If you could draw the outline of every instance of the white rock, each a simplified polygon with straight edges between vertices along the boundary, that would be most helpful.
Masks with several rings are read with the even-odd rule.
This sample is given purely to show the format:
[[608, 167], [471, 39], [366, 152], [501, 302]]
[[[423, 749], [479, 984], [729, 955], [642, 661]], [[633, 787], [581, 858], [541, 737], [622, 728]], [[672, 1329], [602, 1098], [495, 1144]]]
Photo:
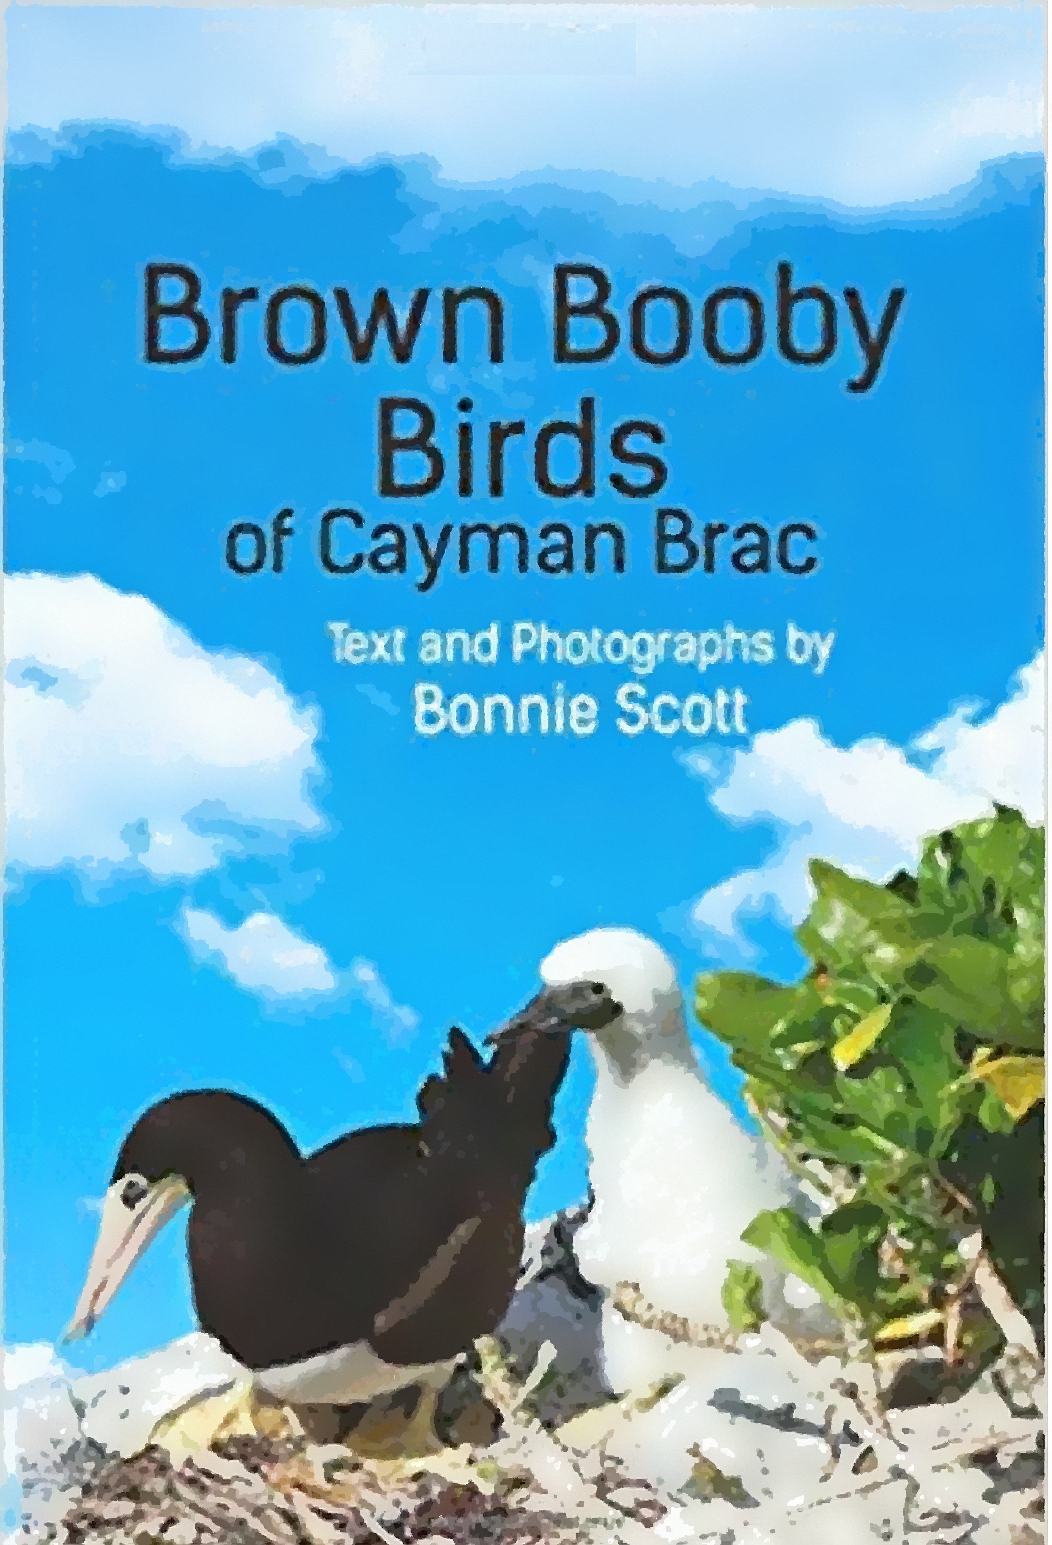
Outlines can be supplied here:
[[69, 1371], [47, 1343], [4, 1349], [3, 1448], [3, 1476], [0, 1491], [4, 1529], [13, 1538], [46, 1537], [49, 1528], [61, 1518], [84, 1483], [102, 1461], [102, 1453], [85, 1440], [71, 1395]]
[[41, 1456], [51, 1460], [57, 1452], [80, 1436], [76, 1414], [70, 1401], [68, 1371], [56, 1356], [49, 1343], [9, 1347], [3, 1353], [3, 1428], [4, 1432], [3, 1481], [18, 1472], [20, 1457], [37, 1461]]
[[73, 1375], [46, 1344], [7, 1349], [4, 1359], [4, 1480], [2, 1494], [5, 1530], [16, 1530], [15, 1539], [45, 1539], [71, 1505], [86, 1482], [114, 1456], [129, 1457], [144, 1447], [157, 1421], [200, 1399], [228, 1389], [244, 1371], [212, 1338], [196, 1332], [142, 1358], [132, 1359], [102, 1374]]
[[651, 1532], [660, 1538], [678, 1545], [678, 1542], [694, 1537], [697, 1532], [685, 1518], [685, 1508], [670, 1508], [668, 1513], [653, 1525]]
[[921, 1453], [906, 1460], [902, 1468], [916, 1481], [916, 1488], [908, 1499], [907, 1520], [911, 1529], [919, 1531], [951, 1531], [959, 1534], [967, 1528], [988, 1522], [996, 1511], [996, 1503], [985, 1500], [983, 1494], [991, 1489], [990, 1478], [979, 1469], [957, 1465], [946, 1465], [931, 1469], [931, 1456]]
[[790, 1274], [784, 1278], [782, 1289], [786, 1303], [793, 1309], [807, 1309], [812, 1308], [821, 1302], [821, 1297], [817, 1292], [800, 1278]]
[[83, 1435], [67, 1383], [39, 1380], [28, 1384], [18, 1391], [19, 1401], [6, 1406], [4, 1413], [4, 1477], [19, 1472], [27, 1466], [52, 1465], [70, 1450]]
[[687, 1376], [650, 1409], [641, 1411], [624, 1404], [577, 1419], [559, 1432], [574, 1447], [603, 1443], [607, 1454], [618, 1457], [626, 1475], [642, 1477], [666, 1491], [677, 1494], [689, 1482], [698, 1460], [708, 1460], [728, 1477], [737, 1477], [756, 1506], [769, 1501], [783, 1508], [795, 1498], [814, 1494], [830, 1455], [824, 1436], [825, 1410], [803, 1387], [790, 1385], [790, 1399], [760, 1380], [748, 1357], [684, 1347], [682, 1361]]
[[1020, 1545], [1029, 1540], [1042, 1541], [1045, 1537], [1044, 1519], [1029, 1510], [1037, 1495], [1035, 1491], [1028, 1494], [1010, 1494], [1004, 1497], [991, 1509], [987, 1524], [977, 1527], [969, 1537], [969, 1545], [1004, 1545]]
[[935, 1465], [965, 1453], [977, 1453], [1013, 1444], [1036, 1442], [1041, 1423], [1037, 1419], [1013, 1416], [997, 1393], [973, 1389], [960, 1399], [951, 1403], [923, 1406], [889, 1413], [888, 1424], [896, 1438], [915, 1454], [928, 1456], [929, 1464]]
[[661, 1332], [627, 1321], [608, 1299], [601, 1305], [600, 1348], [600, 1373], [605, 1384], [617, 1395], [631, 1394], [641, 1396], [647, 1394], [664, 1368], [672, 1367], [679, 1371], [679, 1349]]
[[108, 1452], [130, 1458], [149, 1442], [150, 1433], [159, 1421], [204, 1398], [226, 1392], [244, 1373], [243, 1367], [206, 1334], [197, 1331], [153, 1353], [127, 1361], [102, 1374], [83, 1375], [71, 1384], [72, 1399], [81, 1413], [82, 1431]]
[[[768, 1537], [781, 1543], [789, 1539], [796, 1545], [876, 1545], [879, 1541], [891, 1545], [906, 1545], [905, 1513], [908, 1495], [908, 1483], [904, 1476], [883, 1481], [847, 1494], [837, 1493], [786, 1514], [784, 1521], [775, 1520]], [[925, 1535], [928, 1545], [949, 1545], [944, 1537]], [[746, 1532], [738, 1536], [740, 1545], [753, 1545], [753, 1537]]]
[[[495, 1461], [530, 1470], [538, 1481], [537, 1503], [576, 1515], [595, 1545], [643, 1545], [656, 1538], [674, 1545], [898, 1545], [1031, 1545], [1041, 1525], [1024, 1511], [1037, 1495], [1040, 1418], [1016, 1415], [988, 1376], [956, 1402], [880, 1414], [873, 1365], [830, 1357], [813, 1366], [771, 1325], [739, 1339], [735, 1350], [696, 1347], [626, 1320], [607, 1303], [600, 1308], [577, 1270], [568, 1234], [547, 1226], [528, 1243], [524, 1275], [500, 1333], [525, 1374], [546, 1340], [556, 1347], [554, 1391], [543, 1385], [545, 1400], [600, 1399], [606, 1387], [595, 1350], [600, 1341], [609, 1383], [637, 1397], [586, 1409], [549, 1436], [541, 1427], [515, 1425], [491, 1452]], [[99, 1375], [71, 1375], [48, 1346], [17, 1348], [5, 1359], [5, 1450], [13, 1470], [7, 1527], [23, 1516], [19, 1544], [47, 1539], [85, 1481], [115, 1453], [128, 1457], [143, 1447], [157, 1421], [232, 1386], [245, 1372], [208, 1336], [195, 1334]], [[741, 1483], [741, 1493], [704, 1500], [683, 1487], [707, 1479], [702, 1459]], [[650, 1486], [668, 1512], [650, 1527], [635, 1506]], [[673, 1368], [680, 1381], [663, 1393], [652, 1388], [653, 1369]], [[612, 1483], [619, 1486], [602, 1505], [598, 1499]], [[966, 1462], [984, 1453], [983, 1469]]]

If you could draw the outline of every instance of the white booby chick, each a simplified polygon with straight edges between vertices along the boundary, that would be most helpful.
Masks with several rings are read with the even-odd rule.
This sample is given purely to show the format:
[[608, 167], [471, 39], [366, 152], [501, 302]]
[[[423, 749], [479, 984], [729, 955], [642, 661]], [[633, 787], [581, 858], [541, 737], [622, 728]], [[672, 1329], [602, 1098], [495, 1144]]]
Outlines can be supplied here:
[[[742, 1232], [760, 1210], [798, 1202], [798, 1188], [777, 1149], [747, 1133], [705, 1082], [687, 1033], [682, 998], [671, 961], [656, 943], [631, 929], [599, 928], [558, 945], [540, 966], [545, 984], [564, 985], [588, 979], [602, 982], [624, 1011], [590, 1038], [598, 1077], [586, 1127], [594, 1208], [574, 1240], [582, 1273], [612, 1296], [620, 1283], [637, 1283], [644, 1298], [660, 1313], [684, 1318], [693, 1326], [727, 1326], [721, 1295], [730, 1259], [760, 1263], [763, 1258], [740, 1240]], [[770, 1261], [762, 1274], [773, 1289], [779, 1274]], [[814, 1295], [800, 1282], [799, 1289], [814, 1302]]]

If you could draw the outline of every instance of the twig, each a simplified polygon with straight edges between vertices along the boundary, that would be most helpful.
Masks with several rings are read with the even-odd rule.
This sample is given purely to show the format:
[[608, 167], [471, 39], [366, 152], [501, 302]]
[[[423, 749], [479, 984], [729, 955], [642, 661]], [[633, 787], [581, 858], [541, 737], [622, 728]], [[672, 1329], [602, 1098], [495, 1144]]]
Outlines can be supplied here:
[[[1021, 1347], [1040, 1365], [1041, 1360], [1033, 1330], [1027, 1318], [1016, 1305], [1010, 1293], [981, 1245], [981, 1234], [964, 1243], [969, 1244], [978, 1237], [980, 1246], [972, 1267], [973, 1280], [980, 1299], [1004, 1335], [1007, 1343]], [[958, 1252], [964, 1254], [961, 1245]]]
[[514, 1409], [517, 1415], [524, 1403], [539, 1387], [558, 1355], [557, 1350], [550, 1340], [545, 1340], [539, 1348], [533, 1369], [519, 1390]]
[[[358, 1511], [369, 1528], [385, 1545], [404, 1545], [403, 1541], [387, 1531], [379, 1522], [376, 1515], [358, 1503]], [[414, 1545], [455, 1545], [448, 1537], [435, 1534], [423, 1537], [416, 1541]]]

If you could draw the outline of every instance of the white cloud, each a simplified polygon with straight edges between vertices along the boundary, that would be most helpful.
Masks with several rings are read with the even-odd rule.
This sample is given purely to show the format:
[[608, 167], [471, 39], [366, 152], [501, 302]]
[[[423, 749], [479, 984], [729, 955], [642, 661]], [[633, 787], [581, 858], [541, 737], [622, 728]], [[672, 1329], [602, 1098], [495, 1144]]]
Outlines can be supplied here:
[[30, 573], [12, 577], [6, 584], [6, 743], [9, 860], [16, 869], [47, 869], [74, 864], [87, 882], [99, 883], [117, 871], [138, 869], [158, 880], [199, 875], [250, 843], [287, 845], [294, 836], [320, 829], [323, 821], [304, 791], [304, 780], [319, 769], [314, 745], [320, 727], [313, 711], [299, 707], [269, 670], [247, 657], [208, 652], [147, 599], [110, 588], [90, 574], [70, 578]]
[[46, 1380], [50, 1383], [68, 1383], [74, 1375], [70, 1367], [57, 1357], [54, 1347], [48, 1342], [6, 1346], [3, 1351], [3, 1388], [6, 1393], [11, 1393], [39, 1380]]
[[220, 957], [227, 972], [239, 986], [269, 999], [331, 993], [337, 988], [338, 978], [324, 950], [295, 933], [275, 915], [263, 912], [253, 914], [236, 927], [228, 928], [212, 914], [204, 910], [186, 907], [182, 913], [183, 928], [192, 950], [202, 960], [212, 955]]
[[384, 1032], [389, 1044], [396, 1045], [410, 1038], [415, 1032], [419, 1024], [419, 1016], [413, 1009], [395, 1002], [375, 964], [360, 958], [353, 961], [350, 970], [350, 975], [358, 993], [370, 1008], [376, 1021]]
[[369, 683], [360, 683], [357, 688], [358, 692], [364, 696], [367, 701], [390, 716], [397, 716], [400, 711], [398, 707], [394, 702], [389, 693], [377, 688]]
[[334, 1057], [343, 1072], [355, 1083], [364, 1083], [366, 1079], [365, 1071], [357, 1060], [347, 1054], [339, 1047], [333, 1047], [333, 1053]]
[[956, 712], [917, 740], [917, 749], [939, 753], [932, 772], [947, 786], [959, 791], [979, 790], [988, 800], [1019, 807], [1032, 823], [1045, 820], [1045, 707], [1046, 673], [1044, 653], [1019, 672], [1017, 690], [991, 717], [977, 724], [970, 722], [976, 715], [975, 707]]
[[899, 868], [915, 866], [920, 840], [934, 830], [981, 815], [995, 802], [1019, 807], [1032, 822], [1044, 820], [1044, 655], [1020, 671], [1016, 691], [992, 715], [977, 723], [977, 705], [957, 709], [908, 748], [914, 757], [927, 753], [928, 766], [919, 766], [901, 747], [875, 738], [842, 749], [823, 737], [814, 720], [795, 720], [774, 731], [756, 735], [750, 750], [737, 753], [722, 779], [703, 754], [683, 758], [694, 774], [714, 781], [709, 797], [714, 808], [735, 823], [767, 821], [784, 829], [777, 850], [763, 865], [736, 875], [709, 890], [689, 907], [689, 921], [712, 948], [725, 952], [730, 943], [746, 956], [756, 954], [742, 930], [749, 919], [767, 911], [793, 924], [802, 920], [811, 900], [805, 865], [819, 855], [856, 874], [883, 881]]
[[76, 469], [71, 455], [67, 451], [36, 439], [27, 442], [17, 439], [10, 441], [7, 452], [13, 460], [43, 464], [54, 483], [62, 483], [69, 474]]
[[[62, 495], [56, 485], [62, 483], [76, 468], [69, 452], [45, 442], [37, 440], [25, 441], [14, 439], [7, 445], [7, 453], [11, 460], [26, 463], [37, 463], [43, 465], [51, 478], [51, 483], [45, 486], [35, 483], [31, 487], [32, 497], [44, 499], [48, 504], [56, 505], [62, 502]], [[12, 477], [11, 484], [13, 492], [22, 493], [23, 489]]]
[[122, 471], [108, 472], [104, 470], [100, 475], [93, 494], [97, 498], [103, 498], [111, 494], [118, 493], [127, 485], [127, 474]]
[[1023, 87], [1012, 80], [1000, 95], [978, 95], [962, 92], [959, 102], [947, 115], [947, 128], [951, 138], [979, 138], [987, 135], [1008, 136], [1030, 139], [1040, 134], [1043, 120], [1042, 96], [1033, 86]]
[[[186, 905], [181, 914], [181, 930], [196, 958], [218, 964], [240, 988], [255, 994], [274, 1007], [302, 1000], [336, 1000], [354, 998], [364, 1003], [389, 1046], [404, 1044], [416, 1031], [420, 1016], [410, 1007], [397, 1003], [375, 963], [362, 958], [354, 959], [347, 971], [338, 970], [324, 949], [293, 930], [276, 915], [261, 911], [251, 915], [238, 925], [230, 928], [211, 912]], [[336, 1052], [341, 1066], [356, 1080], [364, 1076], [357, 1062]]]
[[686, 185], [711, 175], [734, 183], [869, 204], [938, 194], [973, 175], [980, 159], [1041, 147], [1043, 13], [1035, 6], [857, 7], [762, 5], [491, 5], [371, 6], [352, 15], [334, 8], [260, 6], [239, 10], [228, 27], [199, 7], [112, 8], [24, 7], [9, 37], [9, 123], [58, 127], [62, 121], [96, 118], [178, 126], [198, 145], [251, 147], [282, 131], [356, 163], [376, 154], [434, 156], [452, 179], [491, 179], [549, 167], [599, 168]]

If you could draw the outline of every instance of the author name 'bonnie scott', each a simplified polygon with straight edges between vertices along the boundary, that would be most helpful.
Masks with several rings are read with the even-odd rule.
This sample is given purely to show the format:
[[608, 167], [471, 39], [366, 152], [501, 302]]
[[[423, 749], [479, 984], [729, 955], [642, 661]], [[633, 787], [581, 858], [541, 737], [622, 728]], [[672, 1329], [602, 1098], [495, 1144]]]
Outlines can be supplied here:
[[[772, 664], [779, 652], [770, 630], [742, 630], [727, 622], [722, 629], [635, 631], [588, 629], [555, 630], [543, 622], [517, 621], [510, 628], [508, 663], [563, 666], [613, 665], [647, 676], [660, 664], [692, 666], [701, 673], [716, 664]], [[449, 732], [459, 738], [496, 734], [589, 737], [599, 728], [600, 702], [591, 692], [570, 693], [560, 681], [547, 692], [473, 694], [463, 691], [448, 693], [439, 683], [417, 681], [411, 693], [414, 732], [427, 739]], [[711, 693], [692, 691], [681, 697], [665, 690], [652, 694], [639, 680], [620, 683], [615, 693], [617, 731], [632, 738], [649, 730], [661, 736], [745, 736], [750, 733], [745, 711], [751, 700], [740, 687], [718, 687]], [[424, 630], [416, 643], [415, 655], [423, 665], [496, 665], [502, 658], [500, 623], [482, 629]], [[409, 633], [405, 627], [366, 632], [336, 621], [326, 624], [335, 662], [354, 666], [406, 664]], [[810, 632], [789, 621], [784, 638], [784, 659], [821, 676], [828, 664], [836, 633]]]

